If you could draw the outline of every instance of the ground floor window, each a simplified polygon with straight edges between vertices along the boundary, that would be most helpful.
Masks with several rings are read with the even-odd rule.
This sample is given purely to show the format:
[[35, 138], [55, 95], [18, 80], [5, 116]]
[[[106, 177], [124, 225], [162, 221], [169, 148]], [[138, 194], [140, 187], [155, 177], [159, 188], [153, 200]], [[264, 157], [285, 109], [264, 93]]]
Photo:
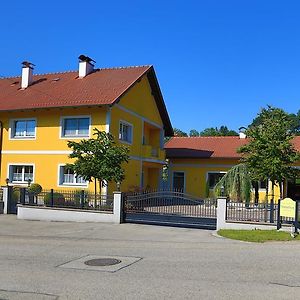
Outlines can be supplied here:
[[226, 173], [224, 172], [211, 172], [207, 174], [207, 178], [209, 189], [214, 189], [215, 186], [221, 179]]
[[28, 181], [33, 181], [33, 175], [34, 169], [32, 165], [10, 165], [9, 168], [9, 180], [14, 183], [28, 183]]
[[80, 176], [76, 175], [76, 173], [72, 170], [71, 169], [64, 166], [60, 166], [60, 170], [59, 183], [61, 185], [79, 185], [86, 186], [87, 184], [87, 182]]
[[173, 189], [180, 190], [184, 191], [185, 181], [185, 176], [184, 172], [174, 172], [173, 175]]

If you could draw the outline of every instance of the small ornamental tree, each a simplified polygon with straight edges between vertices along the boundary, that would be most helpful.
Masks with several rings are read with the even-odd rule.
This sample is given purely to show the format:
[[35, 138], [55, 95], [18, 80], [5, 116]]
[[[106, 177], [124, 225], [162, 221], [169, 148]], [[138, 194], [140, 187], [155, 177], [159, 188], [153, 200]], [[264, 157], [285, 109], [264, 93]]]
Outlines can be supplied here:
[[224, 195], [228, 196], [232, 199], [248, 203], [250, 202], [251, 188], [251, 180], [249, 172], [246, 165], [241, 163], [231, 168], [220, 180], [216, 185], [214, 189], [215, 194], [218, 196], [222, 195], [222, 192], [224, 192]]
[[101, 187], [105, 185], [107, 182], [112, 181], [116, 183], [120, 183], [125, 179], [124, 170], [122, 167], [122, 163], [128, 163], [129, 159], [129, 149], [122, 145], [116, 145], [113, 135], [99, 130], [95, 128], [94, 133], [95, 138], [81, 140], [80, 142], [68, 141], [68, 147], [72, 149], [72, 152], [69, 157], [77, 160], [72, 164], [67, 164], [66, 167], [69, 168], [75, 172], [77, 176], [81, 176], [85, 180], [90, 182], [94, 181], [95, 185], [95, 198], [97, 191], [97, 182], [99, 183], [100, 191], [101, 193]]
[[241, 147], [238, 152], [243, 154], [242, 160], [246, 165], [253, 180], [260, 180], [265, 181], [270, 180], [272, 184], [272, 199], [274, 199], [274, 186], [279, 184], [280, 192], [280, 197], [282, 197], [282, 184], [285, 179], [290, 179], [295, 178], [298, 170], [291, 166], [299, 159], [299, 154], [296, 150], [291, 142], [294, 136], [291, 131], [291, 120], [288, 114], [281, 109], [269, 106], [262, 110], [258, 117], [260, 121], [257, 125], [252, 125], [246, 130], [246, 134], [249, 139], [249, 143]]

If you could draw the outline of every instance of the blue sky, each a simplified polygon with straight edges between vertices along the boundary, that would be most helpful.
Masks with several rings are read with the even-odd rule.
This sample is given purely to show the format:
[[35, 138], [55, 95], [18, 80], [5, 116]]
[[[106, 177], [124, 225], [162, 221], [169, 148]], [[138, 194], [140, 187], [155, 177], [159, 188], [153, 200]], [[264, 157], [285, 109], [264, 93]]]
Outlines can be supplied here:
[[193, 128], [200, 130], [209, 127], [224, 125], [236, 130], [241, 126], [249, 125], [260, 109], [268, 104], [282, 108], [289, 112], [297, 112], [300, 107], [300, 1], [254, 0], [161, 1], [156, 0], [132, 1], [30, 1], [14, 0], [0, 3], [0, 24], [1, 36], [0, 59], [0, 76], [20, 75], [22, 60], [29, 60], [37, 65], [35, 71], [39, 73], [77, 69], [77, 58], [79, 54], [85, 54], [95, 59], [98, 67], [120, 66], [153, 64], [157, 74], [173, 126], [188, 131]]

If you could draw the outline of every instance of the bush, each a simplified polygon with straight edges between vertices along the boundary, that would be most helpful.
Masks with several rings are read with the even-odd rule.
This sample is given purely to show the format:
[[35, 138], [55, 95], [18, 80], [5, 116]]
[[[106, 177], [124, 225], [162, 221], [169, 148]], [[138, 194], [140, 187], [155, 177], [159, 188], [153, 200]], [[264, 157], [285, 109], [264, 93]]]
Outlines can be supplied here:
[[42, 189], [42, 186], [36, 183], [33, 183], [33, 185], [32, 183], [28, 189], [28, 192], [33, 195], [35, 196], [41, 193]]
[[[53, 195], [53, 205], [56, 206], [66, 206], [66, 204], [65, 199], [63, 194], [54, 192]], [[47, 193], [44, 197], [44, 204], [47, 206], [51, 206], [51, 193]]]

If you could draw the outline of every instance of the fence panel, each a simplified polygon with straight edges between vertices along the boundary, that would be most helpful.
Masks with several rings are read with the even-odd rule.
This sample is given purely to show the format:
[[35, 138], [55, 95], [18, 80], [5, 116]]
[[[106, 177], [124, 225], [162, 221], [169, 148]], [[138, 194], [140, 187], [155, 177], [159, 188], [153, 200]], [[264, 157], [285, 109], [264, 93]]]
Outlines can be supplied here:
[[105, 195], [95, 194], [87, 191], [81, 190], [44, 190], [38, 194], [32, 194], [26, 189], [24, 198], [22, 203], [25, 205], [33, 205], [50, 207], [79, 209], [90, 210], [113, 212], [113, 203], [114, 195]]

